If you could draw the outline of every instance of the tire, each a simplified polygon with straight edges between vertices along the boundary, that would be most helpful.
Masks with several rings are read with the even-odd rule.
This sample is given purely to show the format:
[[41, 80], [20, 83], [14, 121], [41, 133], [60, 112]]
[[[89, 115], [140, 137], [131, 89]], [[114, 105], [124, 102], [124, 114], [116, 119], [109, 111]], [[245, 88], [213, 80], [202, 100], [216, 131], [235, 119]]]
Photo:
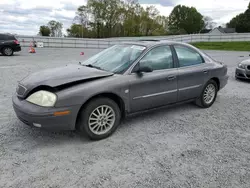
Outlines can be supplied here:
[[[113, 134], [119, 125], [120, 124], [121, 116], [121, 112], [119, 106], [112, 100], [108, 98], [98, 98], [92, 100], [86, 104], [83, 108], [80, 113], [78, 124], [77, 126], [80, 131], [85, 133], [91, 140], [99, 140], [104, 139], [108, 137]], [[101, 114], [106, 114], [101, 111], [106, 112], [107, 112], [106, 115], [101, 115]], [[98, 112], [102, 113], [100, 114]]]
[[4, 47], [2, 50], [2, 54], [5, 56], [12, 56], [14, 52], [12, 48], [7, 46], [8, 47]]
[[[204, 108], [208, 108], [212, 106], [216, 99], [218, 91], [218, 87], [217, 83], [213, 80], [209, 80], [206, 84], [199, 98], [197, 99], [195, 103], [200, 107]], [[210, 94], [206, 93], [210, 91], [212, 92], [213, 89], [214, 91], [214, 93], [208, 93]]]

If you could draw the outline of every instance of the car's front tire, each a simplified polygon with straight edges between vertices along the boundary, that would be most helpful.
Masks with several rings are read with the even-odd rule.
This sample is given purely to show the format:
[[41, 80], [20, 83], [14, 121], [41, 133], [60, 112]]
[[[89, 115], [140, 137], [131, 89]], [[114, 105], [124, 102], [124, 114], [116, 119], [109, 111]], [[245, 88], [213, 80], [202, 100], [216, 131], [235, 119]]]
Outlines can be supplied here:
[[78, 125], [78, 127], [82, 132], [84, 131], [90, 139], [95, 140], [100, 140], [109, 137], [117, 128], [120, 123], [121, 116], [121, 112], [119, 106], [112, 100], [108, 98], [97, 98], [92, 100], [86, 104], [83, 108], [80, 113]]
[[212, 106], [216, 99], [218, 90], [218, 86], [216, 82], [213, 80], [209, 80], [206, 84], [200, 96], [196, 101], [196, 104], [201, 107], [204, 108], [210, 108], [208, 107]]
[[8, 47], [4, 47], [2, 50], [2, 54], [5, 56], [12, 56], [14, 52], [14, 50], [10, 47], [6, 46]]

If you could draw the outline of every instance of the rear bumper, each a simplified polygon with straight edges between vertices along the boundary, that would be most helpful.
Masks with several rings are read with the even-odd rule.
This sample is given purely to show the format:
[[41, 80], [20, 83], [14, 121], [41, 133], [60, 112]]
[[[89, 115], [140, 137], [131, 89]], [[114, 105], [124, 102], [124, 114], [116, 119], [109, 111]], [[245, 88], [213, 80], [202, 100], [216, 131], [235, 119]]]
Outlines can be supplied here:
[[250, 71], [246, 70], [247, 69], [236, 68], [235, 75], [236, 78], [245, 79], [249, 79], [250, 81]]
[[13, 51], [16, 52], [22, 51], [21, 50], [21, 46], [15, 46], [14, 48], [13, 46]]
[[220, 89], [222, 89], [227, 85], [229, 77], [228, 75], [224, 76], [220, 81]]
[[[61, 108], [47, 108], [38, 106], [30, 103], [25, 100], [21, 100], [16, 96], [14, 95], [12, 99], [13, 105], [14, 110], [19, 120], [28, 125], [45, 129], [54, 130], [74, 130], [77, 116], [80, 107], [76, 106], [67, 107]], [[54, 112], [61, 112], [63, 111], [69, 111], [71, 112], [67, 115], [60, 116], [56, 116], [55, 117]]]

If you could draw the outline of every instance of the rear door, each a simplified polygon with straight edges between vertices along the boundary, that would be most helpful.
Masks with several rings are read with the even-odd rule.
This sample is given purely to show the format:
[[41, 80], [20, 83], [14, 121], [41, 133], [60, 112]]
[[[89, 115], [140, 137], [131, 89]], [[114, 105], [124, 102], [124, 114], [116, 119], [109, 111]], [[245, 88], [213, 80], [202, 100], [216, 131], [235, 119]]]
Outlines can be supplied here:
[[0, 48], [1, 48], [6, 40], [5, 35], [1, 34], [0, 35]]
[[190, 99], [197, 98], [201, 94], [205, 80], [209, 73], [209, 66], [204, 60], [202, 56], [195, 50], [187, 46], [177, 44], [179, 45], [174, 45], [174, 47], [177, 57], [178, 67], [178, 77], [177, 81], [178, 87], [178, 101], [182, 101]]

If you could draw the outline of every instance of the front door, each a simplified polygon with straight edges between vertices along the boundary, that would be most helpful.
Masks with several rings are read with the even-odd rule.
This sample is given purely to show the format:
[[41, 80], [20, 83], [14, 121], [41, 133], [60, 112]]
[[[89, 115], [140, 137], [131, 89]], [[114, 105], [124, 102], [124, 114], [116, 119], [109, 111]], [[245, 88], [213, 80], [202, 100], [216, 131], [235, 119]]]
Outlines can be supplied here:
[[208, 76], [209, 72], [209, 67], [210, 67], [208, 63], [206, 63], [200, 54], [194, 50], [186, 46], [180, 45], [174, 45], [174, 48], [176, 52], [178, 60], [178, 77], [177, 81], [178, 87], [178, 101], [182, 101], [199, 97], [202, 91], [204, 85], [205, 79]]
[[168, 46], [160, 46], [154, 48], [147, 53], [140, 61], [140, 67], [149, 67], [154, 71], [146, 73], [143, 73], [140, 75], [136, 73], [131, 73], [130, 86], [130, 111], [133, 112], [150, 109], [156, 107], [162, 106], [168, 104], [177, 102], [177, 76], [178, 70], [174, 67], [174, 63], [171, 48]]

